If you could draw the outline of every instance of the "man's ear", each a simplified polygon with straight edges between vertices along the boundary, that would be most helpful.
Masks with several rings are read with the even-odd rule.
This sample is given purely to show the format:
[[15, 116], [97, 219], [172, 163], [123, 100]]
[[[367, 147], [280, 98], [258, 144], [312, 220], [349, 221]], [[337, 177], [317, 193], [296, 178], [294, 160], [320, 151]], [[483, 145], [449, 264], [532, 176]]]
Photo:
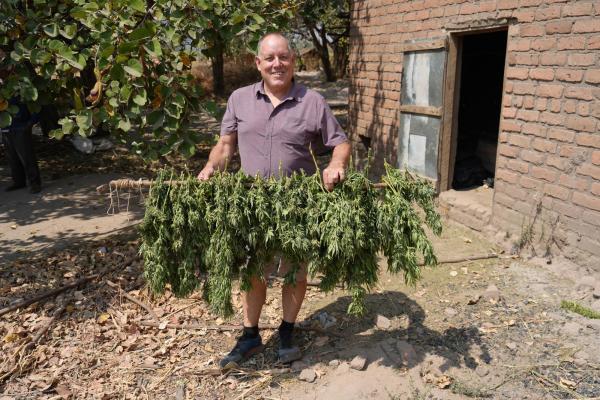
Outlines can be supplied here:
[[260, 71], [260, 60], [259, 56], [255, 56], [255, 63], [258, 70]]

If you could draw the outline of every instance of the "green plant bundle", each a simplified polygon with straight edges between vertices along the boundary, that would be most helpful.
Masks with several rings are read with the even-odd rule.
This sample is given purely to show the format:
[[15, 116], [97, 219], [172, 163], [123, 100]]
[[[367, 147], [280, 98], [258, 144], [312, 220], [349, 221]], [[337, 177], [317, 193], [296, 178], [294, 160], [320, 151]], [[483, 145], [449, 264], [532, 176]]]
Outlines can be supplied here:
[[[388, 260], [388, 270], [393, 273], [403, 273], [407, 284], [414, 284], [420, 277], [419, 257], [423, 257], [424, 265], [435, 265], [437, 261], [430, 241], [425, 232], [425, 224], [438, 236], [442, 231], [440, 218], [434, 207], [434, 190], [427, 182], [386, 165], [386, 173], [382, 180], [388, 185], [384, 190], [376, 190], [368, 179], [366, 172], [349, 171], [347, 178], [330, 192], [324, 189], [319, 175], [307, 176], [299, 172], [279, 180], [248, 177], [241, 172], [235, 173], [221, 172], [203, 183], [188, 173], [175, 177], [171, 171], [162, 170], [151, 189], [141, 230], [142, 244], [140, 250], [145, 262], [145, 275], [153, 292], [162, 293], [168, 283], [176, 296], [186, 296], [199, 287], [204, 277], [204, 294], [215, 313], [225, 316], [232, 315], [231, 295], [233, 280], [240, 279], [242, 289], [249, 289], [252, 276], [263, 277], [263, 267], [277, 255], [283, 256], [299, 268], [300, 262], [307, 262], [310, 276], [321, 276], [321, 290], [330, 291], [341, 284], [351, 292], [352, 300], [348, 312], [360, 315], [364, 310], [364, 296], [377, 282], [379, 269], [378, 254], [383, 253]], [[284, 279], [293, 285], [295, 274], [293, 270]]]

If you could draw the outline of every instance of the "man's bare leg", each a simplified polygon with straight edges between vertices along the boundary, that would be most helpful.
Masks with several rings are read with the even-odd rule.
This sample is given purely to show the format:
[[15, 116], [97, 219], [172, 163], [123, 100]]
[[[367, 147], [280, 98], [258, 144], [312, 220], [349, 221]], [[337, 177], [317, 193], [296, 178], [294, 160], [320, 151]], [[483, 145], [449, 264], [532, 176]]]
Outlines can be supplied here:
[[284, 285], [282, 291], [282, 297], [283, 317], [284, 321], [291, 323], [295, 322], [303, 302], [307, 287], [307, 280], [297, 281], [295, 285]]
[[267, 284], [263, 279], [253, 276], [251, 279], [251, 290], [243, 292], [242, 297], [244, 320], [243, 322], [245, 327], [254, 327], [258, 326], [259, 321], [262, 309], [266, 299]]

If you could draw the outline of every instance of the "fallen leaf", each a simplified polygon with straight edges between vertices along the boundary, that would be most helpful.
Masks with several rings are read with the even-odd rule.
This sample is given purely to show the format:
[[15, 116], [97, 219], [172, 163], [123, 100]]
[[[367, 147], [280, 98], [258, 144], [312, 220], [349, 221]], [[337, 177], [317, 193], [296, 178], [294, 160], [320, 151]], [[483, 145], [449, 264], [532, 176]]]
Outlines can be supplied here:
[[159, 329], [162, 330], [163, 330], [167, 327], [168, 323], [168, 321], [162, 321], [159, 325]]
[[465, 243], [472, 243], [472, 240], [469, 238], [465, 238], [467, 237], [463, 238]]
[[450, 276], [454, 277], [458, 275], [457, 271], [451, 271], [450, 274]]
[[105, 323], [110, 317], [110, 314], [106, 313], [103, 313], [99, 315], [97, 319], [97, 322], [101, 324]]
[[68, 313], [72, 313], [75, 309], [76, 308], [72, 305], [70, 304], [66, 306], [66, 312]]
[[452, 382], [452, 378], [446, 375], [443, 375], [439, 377], [438, 376], [436, 384], [439, 388], [444, 389], [448, 388], [451, 384]]
[[4, 342], [9, 343], [13, 342], [19, 339], [20, 337], [18, 334], [14, 333], [9, 333], [3, 338]]
[[575, 389], [577, 385], [576, 382], [561, 377], [559, 381], [560, 385], [569, 389]]
[[18, 226], [16, 225], [11, 225], [10, 228], [14, 230], [15, 228], [16, 230]]

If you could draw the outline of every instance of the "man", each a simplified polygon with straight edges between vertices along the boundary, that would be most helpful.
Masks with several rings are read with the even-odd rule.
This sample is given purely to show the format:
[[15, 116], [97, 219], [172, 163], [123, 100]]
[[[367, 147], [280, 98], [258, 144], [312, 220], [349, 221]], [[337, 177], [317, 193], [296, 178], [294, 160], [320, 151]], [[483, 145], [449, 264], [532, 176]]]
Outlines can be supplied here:
[[[333, 154], [328, 167], [323, 170], [323, 181], [326, 188], [331, 191], [335, 184], [343, 180], [351, 151], [347, 137], [335, 119], [322, 96], [295, 82], [293, 78], [295, 57], [287, 39], [281, 33], [269, 33], [259, 41], [255, 62], [262, 78], [261, 82], [237, 90], [230, 96], [221, 127], [221, 138], [211, 151], [207, 164], [197, 176], [202, 180], [207, 180], [218, 170], [222, 170], [238, 146], [243, 171], [250, 176], [259, 175], [263, 177], [289, 175], [293, 172], [303, 170], [308, 174], [313, 174], [316, 170], [310, 151], [312, 144], [321, 140], [327, 147], [333, 147]], [[221, 360], [220, 366], [225, 369], [235, 366], [263, 348], [258, 326], [260, 315], [266, 296], [266, 279], [253, 277], [251, 290], [243, 293], [242, 297], [244, 318], [243, 333], [233, 350]], [[299, 348], [293, 345], [292, 336], [294, 325], [305, 295], [307, 283], [306, 265], [302, 265], [296, 276], [296, 285], [283, 285], [282, 295], [283, 320], [279, 328], [280, 346], [278, 353], [281, 362], [290, 362], [302, 357]], [[266, 277], [279, 266], [279, 274], [284, 275], [293, 269], [290, 263], [283, 259], [264, 268]]]
[[[21, 102], [16, 98], [11, 98], [5, 106], [17, 106], [18, 112], [12, 116], [12, 120], [11, 125], [7, 128], [0, 128], [0, 135], [6, 150], [7, 159], [11, 170], [11, 174], [13, 183], [4, 189], [8, 192], [26, 187], [26, 182], [29, 181], [30, 189], [30, 193], [37, 193], [41, 191], [41, 181], [40, 174], [34, 150], [32, 134], [33, 118], [26, 105]], [[10, 67], [0, 66], [0, 87], [11, 72]], [[6, 55], [0, 48], [0, 63], [5, 60]]]

